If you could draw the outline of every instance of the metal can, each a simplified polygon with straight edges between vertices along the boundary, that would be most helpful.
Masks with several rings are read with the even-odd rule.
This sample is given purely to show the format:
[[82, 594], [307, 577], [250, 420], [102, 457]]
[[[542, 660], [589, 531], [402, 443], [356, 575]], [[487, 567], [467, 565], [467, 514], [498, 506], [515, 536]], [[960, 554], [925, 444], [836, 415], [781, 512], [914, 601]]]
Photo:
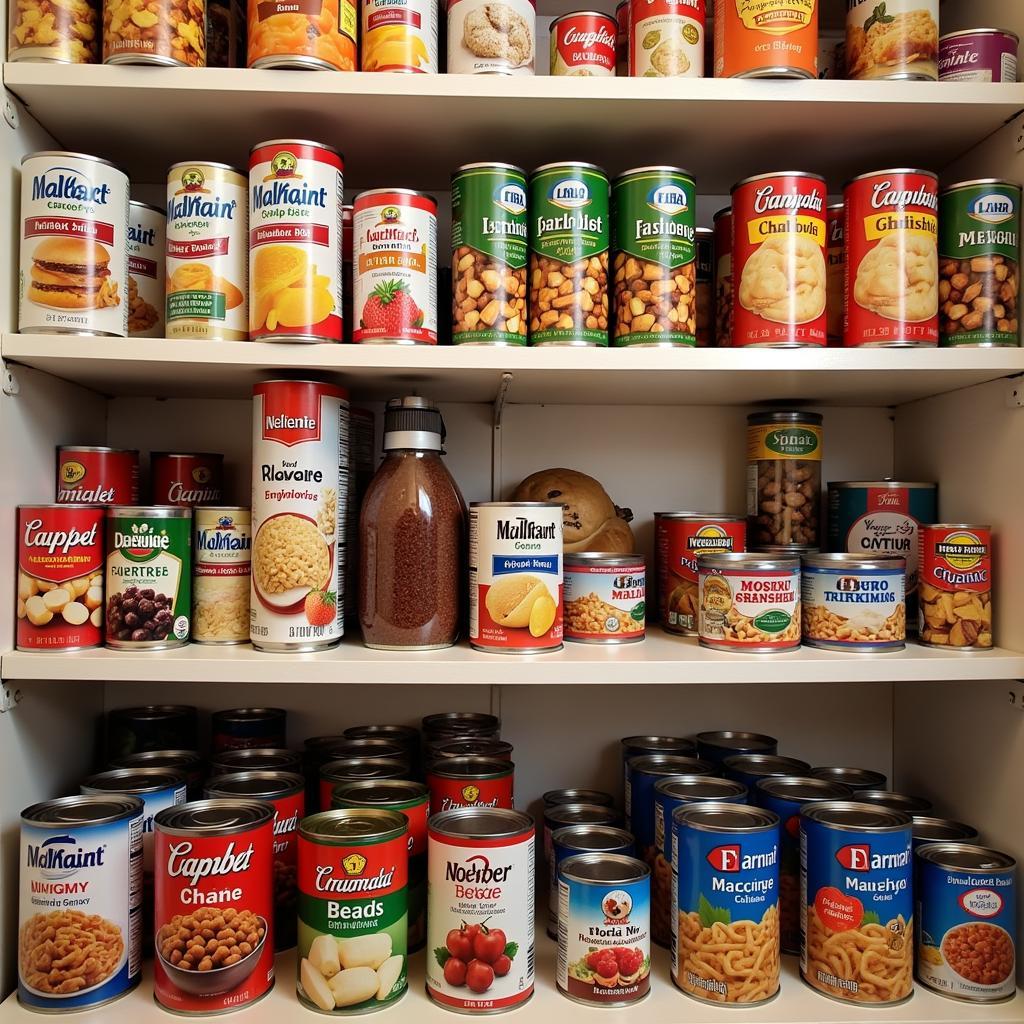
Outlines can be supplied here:
[[696, 347], [710, 347], [714, 345], [714, 324], [715, 318], [714, 295], [714, 229], [697, 227], [696, 232]]
[[212, 757], [210, 763], [210, 776], [241, 773], [253, 771], [261, 772], [265, 771], [291, 773], [298, 773], [302, 771], [302, 755], [297, 752], [282, 748], [269, 748], [248, 747], [228, 749]]
[[620, 1007], [630, 1006], [646, 997], [650, 990], [651, 951], [650, 946], [650, 867], [633, 857], [606, 853], [586, 853], [564, 859], [558, 869], [559, 922], [556, 984], [560, 992], [571, 1000], [588, 1005]]
[[625, 555], [585, 552], [564, 555], [564, 634], [566, 640], [589, 643], [616, 644], [635, 642], [644, 639], [646, 607], [646, 569], [643, 556], [638, 554]]
[[545, 862], [550, 864], [553, 856], [552, 839], [553, 833], [561, 828], [577, 825], [589, 824], [606, 825], [616, 827], [622, 823], [622, 814], [609, 803], [589, 803], [582, 798], [569, 802], [543, 805], [542, 855]]
[[546, 791], [542, 796], [542, 803], [545, 809], [563, 804], [584, 803], [610, 807], [614, 806], [614, 800], [610, 793], [597, 790], [581, 788], [566, 788]]
[[9, 12], [8, 61], [50, 62], [74, 64], [99, 64], [101, 34], [99, 27], [101, 0], [75, 0], [69, 5], [25, 3], [10, 4]]
[[127, 174], [108, 161], [84, 154], [59, 151], [45, 151], [26, 155], [21, 160], [21, 232], [18, 330], [22, 333], [52, 333], [126, 337], [128, 333], [128, 247], [127, 243], [129, 191]]
[[938, 289], [940, 344], [951, 347], [1014, 347], [1020, 345], [1019, 291], [1020, 281], [1020, 240], [1022, 193], [1021, 185], [998, 179], [980, 179], [953, 185], [943, 191], [940, 198], [939, 277]]
[[[696, 187], [692, 173], [675, 167], [647, 167], [628, 171], [616, 178], [612, 188], [613, 229], [612, 234], [615, 324], [613, 333], [615, 346], [675, 347], [696, 345]], [[635, 0], [646, 5], [647, 0]]]
[[1018, 60], [1019, 36], [1005, 29], [977, 28], [945, 34], [939, 38], [938, 59], [938, 77], [940, 81], [961, 81], [1007, 83], [1016, 83], [1018, 79]]
[[732, 207], [727, 207], [715, 213], [713, 222], [714, 242], [714, 277], [715, 343], [716, 347], [731, 347], [733, 343], [733, 330], [732, 223]]
[[476, 736], [484, 738], [500, 738], [500, 720], [496, 715], [480, 712], [455, 711], [449, 712], [434, 713], [423, 717], [421, 721], [421, 731], [426, 741], [443, 736]]
[[874, 770], [857, 767], [838, 766], [814, 767], [810, 773], [810, 777], [843, 784], [853, 791], [884, 789], [887, 785], [887, 777], [882, 773]]
[[843, 322], [844, 280], [846, 259], [845, 238], [845, 207], [843, 203], [829, 205], [826, 210], [826, 321], [827, 343], [828, 347], [840, 347], [843, 343]]
[[847, 4], [845, 53], [846, 78], [862, 80], [892, 79], [937, 80], [939, 45], [939, 0], [889, 0], [882, 12], [875, 0], [850, 0]]
[[385, 758], [399, 760], [411, 769], [415, 756], [408, 743], [400, 739], [391, 739], [381, 736], [349, 738], [343, 736], [330, 738], [330, 742], [316, 745], [321, 753], [329, 759], [360, 758]]
[[226, 751], [244, 749], [286, 749], [287, 710], [280, 708], [264, 707], [218, 710], [211, 715], [211, 749], [216, 756]]
[[223, 484], [223, 453], [182, 453], [152, 452], [151, 457], [151, 488], [154, 504], [185, 507], [191, 507], [201, 504], [217, 504], [222, 500]]
[[385, 0], [368, 0], [361, 5], [361, 71], [373, 72], [438, 73], [438, 6], [433, 0], [400, 0], [396, 3]]
[[495, 1013], [521, 1006], [534, 994], [535, 830], [530, 815], [508, 808], [465, 807], [431, 815], [428, 825], [428, 888], [427, 949], [438, 952], [426, 959], [426, 989], [429, 997], [446, 1008], [468, 1013]]
[[103, 63], [108, 64], [141, 64], [186, 67], [206, 67], [206, 0], [159, 0], [151, 6], [139, 0], [103, 0]]
[[[142, 974], [141, 936], [142, 872], [142, 801], [132, 795], [68, 796], [35, 804], [21, 812], [19, 912], [18, 923], [18, 1001], [27, 1009], [56, 1013], [95, 1008], [123, 996], [137, 986]], [[86, 958], [82, 947], [90, 948], [92, 955]]]
[[184, 645], [189, 640], [191, 620], [191, 552], [192, 509], [161, 506], [117, 506], [109, 509], [106, 516], [105, 641], [107, 647], [136, 651], [159, 651]]
[[[195, 642], [217, 644], [237, 644], [249, 641], [250, 597], [251, 516], [249, 508], [238, 506], [213, 506], [194, 508], [193, 621], [192, 638]], [[276, 742], [265, 742], [263, 737], [256, 737], [250, 741], [253, 746], [276, 746]]]
[[545, 164], [534, 171], [529, 181], [529, 207], [531, 218], [529, 311], [530, 315], [530, 345], [607, 346], [609, 321], [608, 274], [608, 253], [610, 242], [608, 175], [594, 164], [578, 162]]
[[757, 784], [764, 778], [804, 776], [811, 770], [811, 765], [807, 762], [794, 758], [775, 754], [747, 754], [727, 756], [722, 762], [724, 776], [742, 783], [749, 788], [751, 803], [757, 803]]
[[582, 853], [600, 852], [635, 857], [635, 844], [632, 834], [621, 828], [607, 825], [577, 824], [559, 828], [551, 835], [551, 853], [549, 861], [549, 889], [547, 935], [556, 941], [558, 937], [559, 910], [557, 881], [559, 865], [566, 859]]
[[702, 78], [704, 74], [706, 19], [706, 0], [629, 0], [628, 74], [632, 77], [675, 77]]
[[127, 231], [128, 259], [128, 332], [130, 336], [149, 337], [164, 337], [166, 221], [166, 213], [158, 207], [132, 200], [129, 204], [129, 219]]
[[693, 756], [659, 754], [636, 756], [627, 760], [623, 802], [625, 826], [636, 838], [638, 856], [647, 862], [652, 862], [656, 852], [655, 829], [655, 784], [665, 776], [717, 775], [716, 767], [712, 764]]
[[[156, 817], [155, 950], [153, 969], [154, 996], [161, 1007], [183, 1015], [206, 1016], [247, 1007], [267, 995], [274, 985], [273, 894], [273, 806], [253, 800], [217, 799], [195, 801], [161, 811]], [[217, 927], [212, 941], [202, 931], [213, 930]]]
[[57, 447], [57, 472], [56, 501], [60, 504], [82, 504], [105, 505], [130, 504], [138, 501], [138, 451], [98, 446], [69, 446]]
[[449, 738], [433, 741], [428, 746], [428, 759], [432, 760], [460, 756], [481, 756], [501, 760], [512, 760], [513, 744], [504, 741], [470, 737], [463, 738]]
[[778, 741], [775, 737], [748, 731], [730, 730], [714, 730], [698, 733], [696, 742], [697, 756], [713, 765], [722, 766], [728, 757], [753, 754], [777, 755]]
[[116, 708], [108, 712], [106, 727], [106, 757], [111, 759], [143, 751], [183, 750], [192, 751], [198, 749], [198, 710], [192, 705], [145, 705], [145, 706]]
[[923, 797], [896, 792], [889, 790], [880, 789], [878, 790], [858, 790], [856, 798], [858, 802], [868, 803], [906, 812], [912, 815], [921, 815], [930, 813], [933, 809], [933, 805], [931, 801]]
[[992, 597], [992, 542], [991, 527], [965, 524], [933, 524], [920, 526], [920, 559], [919, 620], [920, 642], [926, 645], [962, 651], [987, 650], [993, 646]]
[[198, 799], [201, 795], [202, 785], [205, 774], [205, 763], [203, 758], [196, 750], [147, 750], [111, 759], [107, 766], [112, 769], [123, 768], [138, 769], [153, 768], [175, 771], [185, 776], [187, 800]]
[[272, 0], [268, 2], [251, 4], [248, 10], [247, 67], [254, 68], [357, 71], [357, 40], [358, 11], [352, 0], [320, 0], [298, 10], [290, 0]]
[[615, 18], [597, 11], [583, 11], [568, 13], [556, 18], [550, 23], [550, 76], [613, 76], [616, 71], [616, 49], [617, 23]]
[[244, 173], [224, 163], [187, 161], [173, 164], [168, 171], [167, 194], [166, 299], [166, 331], [168, 337], [201, 340], [248, 340], [248, 189]]
[[655, 513], [655, 548], [657, 567], [659, 621], [665, 630], [683, 635], [696, 635], [699, 603], [698, 592], [698, 555], [711, 552], [742, 552], [746, 550], [746, 525], [743, 517], [737, 516], [682, 512]]
[[249, 339], [313, 343], [342, 341], [342, 242], [343, 158], [335, 149], [322, 143], [299, 140], [271, 140], [252, 147], [249, 163]]
[[413, 726], [393, 724], [368, 724], [347, 727], [342, 734], [344, 740], [381, 739], [402, 747], [414, 763], [419, 759], [421, 744], [421, 737], [420, 730]]
[[[733, 803], [708, 803], [682, 807], [674, 812], [672, 826], [673, 863], [672, 978], [683, 992], [705, 1002], [748, 1005], [766, 1002], [778, 993], [780, 981], [779, 880], [779, 817], [771, 811]], [[744, 967], [750, 960], [757, 966], [753, 971]]]
[[615, 76], [628, 76], [629, 24], [629, 8], [630, 0], [619, 0], [615, 9], [616, 30], [615, 51]]
[[805, 0], [796, 4], [788, 0], [736, 0], [729, 4], [716, 3], [716, 16], [714, 26], [714, 77], [818, 78], [818, 0]]
[[947, 819], [938, 818], [926, 815], [914, 814], [912, 826], [912, 842], [915, 852], [921, 846], [931, 843], [974, 843], [978, 838], [978, 830], [970, 825]]
[[797, 171], [762, 174], [743, 180], [732, 187], [732, 256], [735, 284], [733, 292], [733, 346], [784, 347], [825, 346], [827, 341], [826, 302], [826, 183], [820, 176]]
[[533, 75], [535, 71], [536, 29], [536, 10], [534, 0], [509, 0], [498, 7], [476, 0], [447, 0], [447, 73], [452, 74], [484, 74]]
[[437, 344], [437, 202], [432, 196], [408, 189], [395, 188], [366, 191], [356, 196], [354, 207], [354, 315], [359, 318], [353, 325], [353, 342], [361, 343]]
[[513, 762], [480, 757], [464, 756], [440, 759], [431, 763], [426, 770], [426, 780], [430, 793], [430, 806], [433, 814], [464, 807], [513, 808], [514, 766]]
[[321, 811], [333, 808], [334, 792], [340, 786], [351, 782], [362, 781], [407, 779], [412, 773], [408, 762], [396, 757], [374, 756], [334, 758], [325, 762], [318, 768], [318, 795], [316, 803]]
[[243, 67], [245, 62], [245, 47], [246, 17], [243, 5], [237, 0], [208, 0], [207, 13], [207, 67], [228, 68]]
[[680, 756], [696, 756], [697, 750], [695, 741], [689, 738], [653, 735], [636, 735], [622, 738], [620, 742], [620, 748], [624, 781], [627, 776], [626, 766], [631, 757], [659, 754], [668, 754]]

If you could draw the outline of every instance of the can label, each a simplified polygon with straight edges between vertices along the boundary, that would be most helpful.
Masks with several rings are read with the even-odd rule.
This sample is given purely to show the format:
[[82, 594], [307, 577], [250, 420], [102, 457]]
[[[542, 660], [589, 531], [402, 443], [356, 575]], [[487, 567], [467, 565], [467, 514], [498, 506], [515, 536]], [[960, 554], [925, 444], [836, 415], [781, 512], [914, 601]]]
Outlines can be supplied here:
[[714, 220], [715, 328], [715, 342], [718, 347], [731, 347], [733, 334], [732, 222], [732, 211], [728, 210], [717, 215]]
[[690, 77], [699, 78], [704, 76], [705, 33], [706, 11], [705, 0], [630, 0], [629, 16], [630, 24], [628, 59], [628, 72], [631, 77]]
[[939, 0], [888, 0], [882, 9], [875, 0], [848, 0], [846, 20], [846, 78], [858, 80], [891, 79], [911, 79], [936, 80], [938, 76], [939, 29]]
[[437, 303], [436, 299], [437, 247], [436, 202], [428, 196], [395, 191], [366, 193], [357, 196], [354, 209], [354, 305], [357, 321], [353, 326], [353, 342], [360, 343], [383, 341], [437, 345]]
[[[200, 508], [194, 511], [194, 590], [192, 639], [198, 642], [239, 643], [249, 640], [250, 600], [251, 518], [248, 510], [236, 509]], [[262, 746], [262, 739], [242, 741], [245, 745]], [[227, 749], [222, 743], [217, 749]]]
[[365, 71], [429, 73], [438, 73], [438, 7], [433, 0], [369, 0], [362, 5], [361, 69]]
[[509, 0], [498, 6], [476, 0], [447, 0], [448, 41], [447, 52], [447, 73], [452, 74], [479, 74], [534, 75], [536, 39], [536, 13], [534, 0]]
[[800, 567], [774, 570], [708, 569], [701, 567], [699, 578], [699, 617], [698, 628], [700, 639], [722, 649], [756, 649], [768, 652], [799, 648], [801, 638], [800, 587]]
[[805, 801], [787, 800], [756, 789], [758, 805], [777, 814], [780, 819], [780, 860], [779, 897], [781, 948], [785, 953], [800, 954], [800, 808]]
[[772, 70], [782, 77], [816, 78], [818, 71], [818, 0], [715, 0], [714, 77], [745, 77]]
[[963, 81], [1005, 83], [1016, 83], [1018, 79], [1018, 38], [1007, 31], [982, 29], [940, 38], [939, 43], [938, 76], [940, 81]]
[[983, 527], [921, 526], [920, 531], [920, 550], [919, 627], [921, 642], [929, 645], [962, 649], [992, 647], [992, 531]]
[[94, 450], [62, 447], [58, 449], [56, 501], [60, 504], [84, 504], [105, 505], [133, 504], [138, 502], [138, 452], [125, 450]]
[[830, 207], [827, 211], [826, 276], [826, 312], [827, 342], [829, 346], [841, 346], [843, 342], [843, 312], [846, 253], [844, 239], [844, 207], [834, 208]]
[[292, 0], [259, 0], [248, 5], [247, 67], [328, 68], [344, 71], [357, 71], [357, 55], [356, 40], [358, 19], [355, 5], [349, 0], [309, 0], [298, 7]]
[[151, 460], [151, 487], [154, 504], [187, 507], [202, 504], [216, 504], [222, 500], [223, 456], [218, 454], [195, 455], [154, 453]]
[[298, 826], [305, 814], [305, 793], [301, 790], [297, 793], [266, 800], [274, 809], [273, 828], [273, 862], [274, 930], [275, 950], [285, 950], [297, 944], [298, 869]]
[[[103, 58], [105, 64], [136, 63], [192, 67], [207, 67], [206, 23], [207, 19], [206, 0], [191, 0], [186, 5], [160, 4], [154, 11], [147, 7], [137, 7], [130, 2], [108, 3], [103, 4]], [[151, 20], [141, 16], [147, 13], [151, 15]]]
[[852, 649], [891, 650], [903, 648], [906, 634], [905, 575], [902, 568], [879, 568], [823, 567], [804, 564], [802, 571], [802, 641], [808, 645]]
[[55, 62], [74, 64], [98, 64], [101, 58], [100, 47], [102, 36], [99, 26], [101, 7], [83, 3], [65, 7], [56, 7], [45, 12], [51, 18], [46, 18], [39, 8], [27, 4], [12, 9], [10, 15], [10, 33], [8, 39], [8, 61]]
[[510, 771], [499, 778], [474, 778], [469, 776], [457, 778], [444, 777], [428, 771], [427, 782], [430, 792], [430, 813], [438, 813], [462, 807], [480, 807], [513, 808], [514, 773]]
[[551, 25], [550, 46], [550, 75], [555, 76], [613, 76], [616, 69], [616, 42], [617, 26], [615, 18], [594, 12], [584, 12], [560, 17]]
[[633, 565], [604, 566], [590, 565], [574, 565], [565, 569], [564, 596], [564, 634], [566, 639], [589, 641], [621, 642], [643, 638], [645, 630], [646, 606], [646, 569], [641, 562]]
[[128, 331], [131, 336], [164, 337], [166, 214], [140, 203], [130, 202], [129, 207], [129, 220], [127, 232], [128, 256]]

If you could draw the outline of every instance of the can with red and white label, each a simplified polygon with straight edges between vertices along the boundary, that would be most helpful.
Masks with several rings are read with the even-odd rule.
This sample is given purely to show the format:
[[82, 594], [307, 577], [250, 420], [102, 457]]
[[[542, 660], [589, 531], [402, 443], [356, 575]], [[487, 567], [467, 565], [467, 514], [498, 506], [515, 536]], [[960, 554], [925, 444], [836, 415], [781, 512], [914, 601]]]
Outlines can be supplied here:
[[593, 10], [565, 14], [555, 19], [550, 26], [550, 75], [555, 76], [613, 76], [616, 69], [616, 43], [617, 27], [616, 18]]
[[631, 77], [678, 77], [703, 78], [706, 40], [706, 0], [630, 0], [629, 12], [628, 72]]
[[920, 643], [948, 650], [973, 651], [990, 649], [993, 645], [992, 598], [993, 594], [992, 535], [990, 526], [966, 524], [922, 524], [919, 528], [920, 545], [918, 594]]
[[151, 484], [153, 504], [186, 507], [221, 503], [223, 489], [223, 455], [219, 453], [182, 453], [152, 452], [151, 457]]
[[129, 202], [128, 247], [128, 276], [127, 299], [129, 310], [128, 329], [130, 336], [149, 337], [164, 337], [165, 287], [166, 215], [162, 209], [135, 200]]
[[430, 806], [433, 814], [461, 807], [513, 807], [514, 767], [512, 760], [468, 755], [441, 758], [431, 762], [427, 770], [426, 779], [430, 794]]
[[104, 526], [105, 513], [103, 507], [69, 504], [25, 506], [18, 507], [18, 564], [16, 646], [19, 650], [69, 651], [100, 646], [103, 638]]
[[60, 504], [86, 504], [103, 505], [134, 504], [138, 502], [138, 451], [98, 446], [59, 446], [57, 450], [57, 474], [56, 501]]
[[569, 553], [564, 559], [564, 633], [567, 640], [588, 643], [618, 644], [643, 640], [645, 635], [646, 601], [646, 565], [643, 555], [594, 552]]

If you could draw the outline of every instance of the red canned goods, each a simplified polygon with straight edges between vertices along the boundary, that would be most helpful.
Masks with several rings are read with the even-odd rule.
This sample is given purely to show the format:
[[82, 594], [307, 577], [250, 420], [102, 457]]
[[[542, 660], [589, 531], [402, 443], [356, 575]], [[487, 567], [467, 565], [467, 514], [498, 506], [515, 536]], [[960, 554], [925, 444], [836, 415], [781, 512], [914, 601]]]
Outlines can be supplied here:
[[826, 345], [826, 184], [822, 177], [804, 172], [780, 172], [754, 176], [737, 183], [732, 190], [733, 221], [732, 242], [733, 280], [733, 345], [739, 347], [758, 346], [785, 347]]
[[481, 808], [513, 808], [514, 765], [512, 761], [474, 756], [439, 758], [428, 767], [426, 779], [430, 794], [430, 807], [434, 814], [462, 807]]
[[630, 0], [629, 11], [628, 60], [628, 72], [631, 77], [684, 77], [699, 78], [704, 76], [706, 20], [706, 0]]
[[714, 238], [714, 274], [715, 344], [719, 347], [732, 347], [733, 307], [732, 248], [732, 208], [728, 207], [718, 211], [714, 216], [713, 224]]
[[464, 756], [480, 756], [498, 760], [512, 760], [513, 745], [506, 741], [472, 737], [435, 740], [428, 746], [428, 756], [430, 760]]
[[206, 1016], [246, 1007], [266, 995], [274, 984], [273, 912], [273, 807], [263, 802], [234, 799], [194, 801], [161, 811], [156, 815], [154, 996], [162, 1007], [180, 1014]]
[[827, 344], [831, 347], [843, 346], [843, 334], [844, 275], [846, 262], [844, 213], [845, 207], [843, 203], [828, 206], [826, 213], [826, 314]]
[[320, 810], [331, 809], [334, 791], [340, 784], [356, 781], [380, 779], [406, 779], [412, 774], [407, 762], [397, 758], [371, 757], [362, 758], [343, 758], [326, 762], [319, 769], [318, 805]]
[[151, 454], [151, 480], [153, 504], [187, 507], [203, 504], [217, 504], [221, 502], [223, 489], [223, 455], [216, 453], [177, 453], [155, 452]]
[[225, 751], [252, 748], [283, 749], [287, 747], [286, 737], [287, 711], [281, 708], [254, 707], [216, 711], [211, 717], [211, 744], [213, 753], [218, 754]]
[[134, 504], [138, 503], [138, 451], [98, 446], [59, 446], [57, 450], [57, 471], [56, 500], [59, 504], [76, 503], [99, 505]]
[[100, 646], [102, 642], [104, 565], [103, 508], [83, 505], [38, 505], [18, 507], [18, 565], [16, 647], [20, 650], [67, 651]]
[[992, 620], [992, 527], [966, 524], [933, 524], [919, 526], [920, 545], [919, 620], [921, 644], [966, 651], [990, 649], [993, 645]]
[[616, 53], [617, 23], [615, 18], [596, 11], [584, 11], [565, 14], [555, 19], [550, 26], [550, 75], [555, 76], [610, 76], [616, 73]]
[[615, 9], [616, 31], [615, 54], [615, 76], [628, 76], [629, 7], [629, 0], [620, 0]]
[[846, 265], [844, 275], [844, 346], [935, 346], [939, 339], [938, 308], [938, 182], [936, 174], [923, 170], [900, 168], [859, 175], [844, 185]]

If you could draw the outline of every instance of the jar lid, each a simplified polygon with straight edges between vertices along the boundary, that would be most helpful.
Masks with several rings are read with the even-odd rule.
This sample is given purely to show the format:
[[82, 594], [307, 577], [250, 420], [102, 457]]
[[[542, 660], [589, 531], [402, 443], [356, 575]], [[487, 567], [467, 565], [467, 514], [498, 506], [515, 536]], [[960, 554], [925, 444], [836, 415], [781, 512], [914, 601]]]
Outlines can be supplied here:
[[383, 447], [384, 451], [410, 449], [441, 451], [446, 434], [442, 416], [435, 404], [421, 397], [410, 396], [388, 400], [385, 412]]

